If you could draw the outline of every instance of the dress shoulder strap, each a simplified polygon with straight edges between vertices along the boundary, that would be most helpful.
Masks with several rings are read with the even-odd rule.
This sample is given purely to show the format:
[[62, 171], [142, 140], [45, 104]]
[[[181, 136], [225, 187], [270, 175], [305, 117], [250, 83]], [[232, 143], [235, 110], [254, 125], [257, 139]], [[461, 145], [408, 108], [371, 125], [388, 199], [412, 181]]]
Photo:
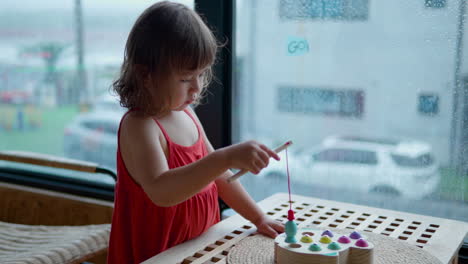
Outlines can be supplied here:
[[153, 119], [156, 123], [162, 132], [166, 140], [167, 143], [168, 141], [168, 144], [172, 143], [172, 142], [168, 134], [162, 125], [159, 121], [153, 118]]

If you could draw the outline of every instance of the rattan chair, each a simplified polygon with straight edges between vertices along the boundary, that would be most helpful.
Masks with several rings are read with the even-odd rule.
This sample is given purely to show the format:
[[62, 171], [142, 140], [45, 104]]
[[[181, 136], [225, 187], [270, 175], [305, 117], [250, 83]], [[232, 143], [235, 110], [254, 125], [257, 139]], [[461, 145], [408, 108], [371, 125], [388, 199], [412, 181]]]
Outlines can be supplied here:
[[[106, 251], [108, 246], [110, 230], [110, 223], [105, 224], [52, 226], [48, 225], [29, 225], [5, 222], [0, 222], [0, 263], [5, 264], [33, 264], [37, 263], [44, 264], [74, 264], [81, 263]], [[84, 162], [60, 158], [58, 157], [26, 152], [0, 152], [0, 160], [11, 161], [72, 170], [96, 173], [106, 173], [116, 179], [116, 175], [113, 171], [100, 167], [93, 163]]]
[[23, 225], [10, 223], [0, 222], [0, 263], [5, 264], [37, 264], [80, 263], [107, 250], [109, 240], [110, 224], [78, 226], [53, 226], [31, 225]]

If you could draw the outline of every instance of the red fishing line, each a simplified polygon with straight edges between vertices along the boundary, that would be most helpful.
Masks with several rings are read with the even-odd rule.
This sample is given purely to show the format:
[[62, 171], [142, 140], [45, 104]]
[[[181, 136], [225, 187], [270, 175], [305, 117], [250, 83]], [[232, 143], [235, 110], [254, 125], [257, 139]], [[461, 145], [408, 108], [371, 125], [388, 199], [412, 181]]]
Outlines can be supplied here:
[[286, 168], [287, 170], [288, 186], [289, 200], [290, 208], [288, 211], [288, 220], [291, 221], [295, 219], [294, 213], [292, 209], [291, 189], [290, 181], [290, 177], [288, 161], [288, 151], [286, 148]]

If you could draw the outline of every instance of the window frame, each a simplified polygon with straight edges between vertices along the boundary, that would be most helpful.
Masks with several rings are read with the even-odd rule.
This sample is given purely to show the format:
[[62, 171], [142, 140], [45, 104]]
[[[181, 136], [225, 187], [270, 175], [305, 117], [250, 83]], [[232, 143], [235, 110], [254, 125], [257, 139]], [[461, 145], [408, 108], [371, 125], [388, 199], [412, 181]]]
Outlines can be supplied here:
[[235, 60], [232, 58], [236, 55], [235, 48], [235, 40], [233, 32], [235, 32], [235, 0], [220, 0], [216, 1], [210, 0], [194, 0], [195, 9], [202, 17], [208, 25], [214, 32], [219, 43], [224, 44], [219, 50], [217, 56], [217, 62], [213, 68], [215, 79], [210, 84], [208, 88], [209, 92], [203, 104], [199, 105], [195, 110], [204, 128], [208, 138], [215, 149], [224, 147], [232, 144], [232, 136], [233, 132], [232, 119], [232, 105], [233, 80], [235, 80], [233, 69], [235, 69]]
[[[110, 201], [114, 201], [114, 186], [110, 186], [102, 183], [87, 181], [83, 179], [73, 178], [66, 177], [66, 176], [51, 168], [48, 171], [46, 166], [44, 170], [40, 170], [19, 165], [16, 167], [8, 167], [0, 168], [0, 182], [4, 182], [54, 191], [86, 197], [100, 199]], [[109, 174], [104, 177], [115, 177], [115, 172], [108, 168], [97, 168], [96, 173]]]

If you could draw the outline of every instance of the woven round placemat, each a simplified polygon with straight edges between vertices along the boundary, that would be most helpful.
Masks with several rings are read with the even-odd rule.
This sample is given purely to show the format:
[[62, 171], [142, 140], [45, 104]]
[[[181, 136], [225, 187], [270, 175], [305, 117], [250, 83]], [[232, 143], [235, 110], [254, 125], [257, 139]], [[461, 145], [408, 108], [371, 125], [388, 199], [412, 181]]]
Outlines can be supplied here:
[[[374, 264], [381, 264], [443, 264], [438, 259], [426, 251], [420, 248], [394, 238], [368, 232], [360, 231], [363, 234], [374, 244]], [[274, 264], [274, 240], [265, 236], [257, 234], [245, 238], [235, 245], [229, 252], [227, 258], [227, 264]], [[342, 231], [337, 233], [348, 233]]]

